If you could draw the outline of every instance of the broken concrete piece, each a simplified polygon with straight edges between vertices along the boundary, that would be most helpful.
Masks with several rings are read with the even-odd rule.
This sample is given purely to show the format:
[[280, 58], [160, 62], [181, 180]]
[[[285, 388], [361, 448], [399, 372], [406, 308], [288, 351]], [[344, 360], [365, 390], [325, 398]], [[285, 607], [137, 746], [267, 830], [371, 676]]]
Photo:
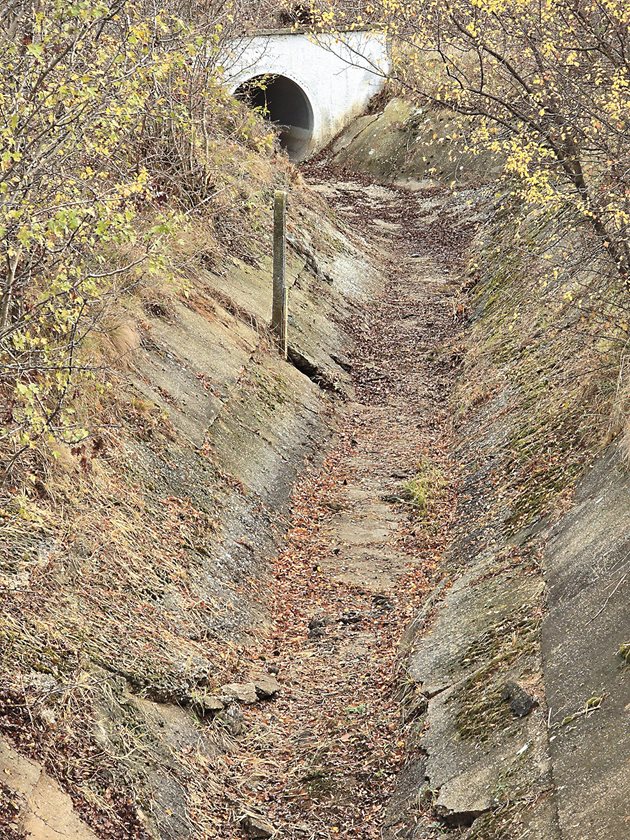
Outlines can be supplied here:
[[57, 840], [62, 837], [71, 840], [97, 840], [96, 835], [80, 818], [74, 810], [71, 798], [60, 787], [57, 782], [46, 773], [42, 765], [22, 756], [7, 742], [0, 740], [0, 770], [3, 782], [10, 790], [20, 804], [20, 836], [27, 836], [32, 840]]
[[454, 828], [462, 828], [472, 826], [475, 821], [487, 811], [481, 810], [476, 810], [455, 812], [444, 809], [440, 806], [436, 806], [434, 810], [437, 816], [447, 825]]
[[502, 692], [502, 699], [509, 702], [512, 713], [517, 717], [521, 718], [526, 716], [538, 705], [538, 701], [518, 684], [514, 681], [508, 681], [505, 685]]
[[450, 781], [439, 789], [437, 797], [433, 802], [433, 813], [448, 826], [455, 828], [462, 828], [471, 826], [481, 815], [492, 810], [494, 804], [491, 786], [494, 780], [492, 771], [487, 768], [479, 767], [474, 767], [458, 776], [453, 777]]
[[277, 679], [272, 674], [265, 674], [254, 679], [254, 684], [258, 697], [262, 699], [269, 699], [275, 696], [281, 688], [281, 686]]
[[225, 697], [227, 701], [234, 700], [247, 704], [252, 704], [257, 702], [258, 696], [254, 682], [249, 682], [240, 684], [236, 683], [224, 685], [221, 689], [221, 702]]
[[275, 830], [272, 825], [260, 817], [252, 815], [248, 815], [241, 820], [241, 827], [248, 838], [256, 838], [256, 840], [264, 840], [273, 837]]
[[195, 700], [195, 705], [204, 713], [213, 713], [222, 711], [225, 707], [225, 705], [218, 696], [210, 695], [205, 695]]

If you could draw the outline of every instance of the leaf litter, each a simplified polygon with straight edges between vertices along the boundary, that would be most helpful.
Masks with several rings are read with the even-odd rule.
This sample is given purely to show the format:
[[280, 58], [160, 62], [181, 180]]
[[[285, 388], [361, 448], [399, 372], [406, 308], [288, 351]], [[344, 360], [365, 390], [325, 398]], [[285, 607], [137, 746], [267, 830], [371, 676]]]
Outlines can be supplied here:
[[[283, 689], [274, 702], [244, 709], [245, 732], [235, 743], [224, 782], [231, 804], [225, 831], [231, 831], [245, 812], [261, 815], [275, 830], [275, 837], [310, 840], [374, 840], [383, 836], [387, 804], [393, 794], [396, 778], [408, 758], [407, 737], [412, 722], [404, 716], [405, 670], [401, 640], [413, 616], [442, 577], [441, 562], [455, 510], [454, 470], [448, 456], [450, 428], [447, 400], [455, 362], [440, 350], [459, 335], [458, 285], [446, 266], [457, 267], [467, 233], [442, 237], [445, 253], [437, 254], [426, 243], [422, 227], [422, 194], [380, 187], [371, 197], [368, 184], [344, 180], [336, 210], [381, 249], [387, 281], [382, 296], [347, 325], [355, 342], [351, 362], [356, 398], [347, 405], [333, 446], [322, 464], [311, 463], [295, 492], [285, 551], [276, 559], [268, 583], [273, 624], [257, 655], [262, 666], [277, 674]], [[437, 501], [420, 515], [404, 498], [404, 487], [426, 463], [434, 464], [441, 477]], [[405, 219], [400, 231], [386, 233], [374, 223], [380, 219]]]

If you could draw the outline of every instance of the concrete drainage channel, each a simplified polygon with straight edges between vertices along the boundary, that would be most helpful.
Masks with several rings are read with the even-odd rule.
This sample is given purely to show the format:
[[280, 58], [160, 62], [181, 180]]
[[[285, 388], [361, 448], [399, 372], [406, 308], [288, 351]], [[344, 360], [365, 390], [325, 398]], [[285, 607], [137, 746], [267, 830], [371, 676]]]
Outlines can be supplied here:
[[[361, 242], [313, 213], [300, 240], [288, 240], [286, 284], [291, 292], [286, 360], [269, 344], [269, 264], [260, 269], [237, 262], [225, 275], [199, 272], [200, 297], [179, 304], [168, 320], [159, 309], [147, 311], [146, 337], [133, 358], [134, 387], [169, 417], [169, 436], [156, 443], [157, 433], [129, 441], [119, 471], [144, 489], [142, 515], [147, 525], [171, 515], [164, 501], [185, 498], [195, 511], [195, 530], [181, 531], [186, 553], [177, 556], [179, 574], [193, 557], [194, 611], [176, 611], [183, 594], [162, 578], [149, 607], [165, 599], [171, 623], [154, 631], [168, 639], [160, 672], [122, 654], [92, 671], [86, 702], [71, 707], [96, 716], [84, 728], [99, 755], [107, 755], [144, 804], [132, 835], [194, 840], [233, 836], [363, 840], [521, 840], [625, 840], [627, 832], [627, 673], [621, 657], [628, 550], [629, 482], [621, 451], [609, 448], [578, 485], [574, 506], [552, 526], [539, 518], [509, 536], [506, 507], [494, 507], [496, 456], [505, 442], [504, 393], [493, 393], [453, 432], [450, 395], [461, 365], [461, 265], [449, 262], [423, 230], [458, 232], [484, 219], [483, 193], [394, 188], [327, 177], [314, 184], [363, 237]], [[20, 795], [31, 836], [97, 837], [44, 766], [0, 742], [5, 788]], [[46, 704], [61, 691], [54, 676], [29, 674], [30, 714], [53, 714]], [[225, 651], [211, 648], [214, 638], [239, 639], [228, 673], [219, 672]], [[426, 481], [440, 497], [434, 519], [427, 515]], [[193, 624], [205, 604], [218, 604], [209, 624]], [[173, 521], [183, 530], [185, 506], [178, 501]], [[325, 233], [326, 249], [309, 238], [308, 229]], [[201, 537], [196, 523], [202, 514], [213, 526]], [[155, 564], [162, 576], [168, 553], [161, 550]], [[86, 820], [94, 814], [73, 789]], [[117, 839], [132, 836], [127, 826], [109, 834]], [[80, 567], [85, 552], [68, 558]], [[55, 716], [52, 736], [64, 722]]]
[[[622, 839], [626, 836], [627, 808], [623, 791], [630, 757], [627, 726], [628, 686], [619, 645], [626, 604], [618, 592], [626, 583], [628, 566], [629, 474], [622, 455], [613, 445], [576, 487], [574, 508], [551, 525], [544, 517], [534, 518], [524, 530], [510, 528], [511, 512], [499, 493], [493, 499], [493, 475], [505, 438], [500, 393], [462, 426], [448, 446], [459, 464], [460, 502], [443, 568], [444, 578], [418, 611], [405, 636], [406, 680], [402, 692], [403, 723], [409, 754], [383, 824], [383, 838], [419, 840], [450, 835], [473, 839], [586, 840]], [[337, 192], [350, 219], [396, 236], [395, 214], [365, 197], [380, 188], [346, 182], [340, 185], [322, 183], [321, 187], [333, 200]], [[485, 219], [484, 191], [474, 200], [469, 192], [444, 201], [447, 212], [437, 209], [443, 226]], [[422, 422], [434, 423], [429, 412]]]
[[[329, 390], [348, 387], [349, 373], [334, 359], [343, 359], [349, 341], [341, 322], [364, 306], [381, 282], [377, 266], [325, 215], [296, 204], [303, 230], [303, 251], [316, 254], [317, 272], [292, 248], [287, 255], [287, 282], [291, 287], [291, 341], [294, 364], [285, 362], [273, 346], [268, 328], [271, 264], [253, 265], [234, 258], [223, 273], [198, 264], [191, 294], [164, 307], [147, 306], [142, 313], [141, 335], [124, 371], [133, 420], [121, 430], [122, 441], [102, 467], [113, 472], [116, 488], [135, 488], [98, 501], [109, 513], [107, 531], [89, 531], [70, 543], [63, 558], [86, 583], [78, 588], [61, 575], [45, 593], [52, 605], [49, 620], [59, 634], [81, 614], [85, 629], [81, 677], [68, 689], [62, 673], [27, 672], [14, 691], [3, 685], [0, 750], [0, 835], [9, 803], [15, 802], [16, 825], [42, 826], [42, 836], [94, 838], [104, 829], [109, 838], [164, 837], [186, 840], [236, 836], [240, 797], [236, 786], [229, 797], [217, 789], [217, 777], [227, 766], [245, 716], [268, 712], [279, 702], [261, 694], [260, 678], [272, 679], [263, 661], [246, 659], [257, 638], [265, 634], [270, 591], [264, 574], [280, 549], [292, 488], [301, 482], [305, 463], [318, 460], [331, 432], [330, 415], [340, 403]], [[142, 584], [114, 590], [105, 575], [91, 576], [86, 567], [96, 555], [111, 564], [120, 555], [108, 553], [121, 528], [133, 553], [115, 573], [123, 578], [129, 565]], [[30, 569], [19, 554], [20, 579], [8, 583], [22, 598], [25, 621], [41, 621], [41, 602], [30, 612]], [[34, 726], [39, 739], [21, 763], [9, 741]], [[51, 536], [36, 529], [31, 538], [40, 558], [51, 552]], [[93, 769], [79, 786], [69, 769], [81, 764]], [[101, 779], [116, 779], [103, 808]], [[56, 779], [47, 774], [47, 756], [55, 758]], [[68, 690], [73, 701], [58, 711]]]
[[[465, 560], [465, 572], [431, 594], [407, 633], [408, 678], [412, 687], [403, 700], [408, 749], [412, 757], [401, 774], [383, 823], [383, 838], [432, 838], [450, 830], [459, 836], [482, 837], [491, 832], [526, 830], [529, 837], [548, 840], [556, 834], [556, 822], [547, 749], [547, 710], [540, 701], [540, 617], [545, 586], [538, 569], [530, 565], [505, 569], [502, 556], [487, 549]], [[370, 536], [359, 539], [362, 552], [367, 547], [374, 564], [368, 570], [350, 549], [362, 515], [355, 509], [342, 535], [331, 535], [343, 548], [327, 571], [335, 578], [347, 576], [364, 588], [371, 575], [378, 582], [378, 595], [392, 592], [391, 564], [412, 564], [411, 556], [399, 555], [396, 560]], [[297, 816], [282, 812], [249, 814], [244, 825], [250, 836], [271, 836], [273, 826], [292, 826]], [[324, 390], [340, 390], [327, 375], [303, 354], [283, 344], [289, 362]], [[410, 290], [406, 306], [413, 305], [418, 293], [408, 281], [418, 272], [418, 253], [414, 242], [404, 242], [413, 262], [398, 265], [395, 297], [403, 301], [405, 284]], [[430, 428], [436, 421], [435, 412], [445, 408], [422, 402], [417, 383], [409, 393], [408, 402], [415, 403], [417, 429]], [[390, 514], [370, 509], [363, 526], [368, 534], [382, 530], [390, 542]], [[400, 445], [405, 455], [394, 466], [406, 468], [413, 460], [414, 436], [405, 431]], [[284, 227], [277, 231], [276, 244], [283, 256], [275, 261], [277, 271], [284, 271]], [[430, 324], [449, 297], [431, 297]], [[397, 204], [400, 194], [381, 189], [380, 202]], [[276, 276], [276, 293], [286, 302], [285, 277]], [[407, 364], [420, 347], [422, 340], [417, 334], [409, 346]], [[359, 462], [373, 484], [377, 467], [372, 463]], [[362, 363], [355, 357], [345, 368], [357, 372], [360, 384]], [[435, 376], [418, 361], [415, 376]], [[318, 618], [319, 635], [327, 636], [327, 618]], [[460, 550], [455, 542], [450, 563], [458, 566]], [[380, 456], [387, 458], [388, 443], [381, 433]], [[310, 674], [308, 691], [316, 691], [318, 674]], [[334, 809], [324, 817], [332, 827], [337, 821]], [[483, 480], [483, 473], [471, 477], [473, 486]], [[392, 230], [386, 240], [390, 248], [397, 231]], [[334, 655], [328, 669], [339, 668]], [[384, 357], [392, 353], [393, 345], [385, 346]], [[378, 204], [372, 221], [380, 222]], [[399, 407], [398, 420], [405, 418], [406, 411]], [[388, 415], [394, 410], [392, 403], [385, 404]], [[434, 341], [446, 341], [439, 331]], [[396, 390], [397, 371], [390, 387]], [[415, 332], [414, 320], [405, 326]], [[477, 503], [473, 489], [471, 507]], [[377, 373], [378, 382], [387, 373]], [[422, 207], [422, 198], [413, 199]]]
[[[419, 548], [425, 537], [414, 506], [404, 500], [404, 486], [413, 480], [423, 452], [442, 445], [449, 374], [428, 359], [455, 325], [450, 316], [455, 285], [428, 255], [418, 258], [417, 242], [402, 243], [397, 237], [378, 235], [376, 227], [359, 232], [384, 261], [385, 288], [349, 318], [347, 356], [334, 358], [351, 377], [344, 382], [345, 402], [337, 407], [337, 435], [323, 466], [305, 479], [296, 494], [286, 552], [275, 562], [273, 587], [275, 592], [273, 646], [261, 654], [268, 661], [278, 661], [281, 690], [268, 714], [245, 709], [246, 727], [237, 760], [248, 817], [257, 820], [250, 837], [267, 825], [268, 836], [365, 839], [402, 836], [386, 818], [386, 804], [404, 757], [395, 661], [397, 644], [429, 584], [424, 567], [426, 556]], [[376, 222], [393, 212], [404, 213], [399, 192], [382, 189], [370, 215]], [[289, 331], [289, 358], [322, 388], [321, 373], [302, 352], [297, 359], [291, 352]], [[425, 207], [423, 197], [414, 197], [411, 206]], [[358, 209], [361, 193], [370, 191], [355, 184]], [[265, 760], [256, 737], [263, 739]], [[335, 192], [335, 184], [328, 182], [325, 189]], [[417, 802], [412, 817], [418, 820]]]

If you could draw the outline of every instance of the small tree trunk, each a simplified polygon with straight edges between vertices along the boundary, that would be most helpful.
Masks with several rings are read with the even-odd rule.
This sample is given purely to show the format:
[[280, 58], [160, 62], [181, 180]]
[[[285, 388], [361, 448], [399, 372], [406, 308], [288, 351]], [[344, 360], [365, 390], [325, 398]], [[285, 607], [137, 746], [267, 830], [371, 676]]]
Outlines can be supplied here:
[[19, 254], [14, 255], [16, 256], [11, 257], [7, 254], [7, 275], [4, 289], [0, 303], [0, 331], [6, 329], [9, 324], [15, 279], [19, 258]]

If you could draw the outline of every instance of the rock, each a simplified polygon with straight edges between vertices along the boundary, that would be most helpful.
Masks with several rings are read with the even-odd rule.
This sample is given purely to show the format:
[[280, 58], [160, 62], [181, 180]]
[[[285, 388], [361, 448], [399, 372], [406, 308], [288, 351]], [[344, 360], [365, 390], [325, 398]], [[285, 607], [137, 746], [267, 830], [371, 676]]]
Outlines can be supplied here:
[[244, 730], [244, 722], [242, 712], [238, 706], [234, 704], [229, 706], [214, 719], [228, 728], [231, 734], [235, 737], [241, 735]]
[[236, 683], [224, 685], [221, 689], [221, 701], [224, 702], [224, 697], [227, 701], [234, 700], [247, 704], [252, 704], [257, 702], [258, 696], [255, 685], [252, 681], [247, 683]]
[[222, 711], [225, 707], [225, 705], [218, 696], [210, 695], [203, 695], [194, 699], [194, 705], [204, 713], [214, 713]]
[[339, 620], [341, 624], [347, 625], [359, 623], [361, 622], [363, 618], [362, 614], [355, 611], [353, 611], [342, 614]]
[[260, 817], [252, 815], [246, 815], [241, 821], [241, 826], [246, 836], [250, 838], [255, 838], [258, 840], [264, 840], [273, 837], [275, 830], [272, 825]]
[[326, 632], [326, 627], [331, 625], [335, 622], [330, 616], [324, 615], [319, 615], [311, 618], [308, 624], [309, 633], [309, 637], [316, 638], [324, 636]]
[[514, 681], [510, 681], [505, 684], [502, 693], [502, 699], [509, 702], [512, 713], [517, 717], [521, 718], [527, 716], [538, 704], [537, 700]]
[[339, 512], [345, 509], [346, 505], [338, 501], [334, 500], [329, 500], [326, 504], [327, 507], [334, 512]]
[[58, 687], [58, 683], [52, 676], [38, 672], [30, 671], [23, 679], [24, 684], [29, 688], [34, 689], [42, 694], [50, 694]]
[[391, 597], [383, 594], [375, 594], [372, 599], [374, 606], [382, 611], [390, 611], [394, 609], [394, 603]]
[[54, 711], [49, 708], [45, 707], [40, 710], [40, 717], [47, 725], [47, 726], [52, 728], [56, 726], [58, 718]]
[[281, 686], [277, 679], [271, 674], [265, 674], [254, 679], [254, 684], [258, 697], [262, 699], [269, 699], [275, 696], [281, 688]]
[[401, 495], [392, 493], [387, 493], [379, 496], [380, 500], [386, 503], [395, 504], [400, 504], [405, 502], [405, 499]]

